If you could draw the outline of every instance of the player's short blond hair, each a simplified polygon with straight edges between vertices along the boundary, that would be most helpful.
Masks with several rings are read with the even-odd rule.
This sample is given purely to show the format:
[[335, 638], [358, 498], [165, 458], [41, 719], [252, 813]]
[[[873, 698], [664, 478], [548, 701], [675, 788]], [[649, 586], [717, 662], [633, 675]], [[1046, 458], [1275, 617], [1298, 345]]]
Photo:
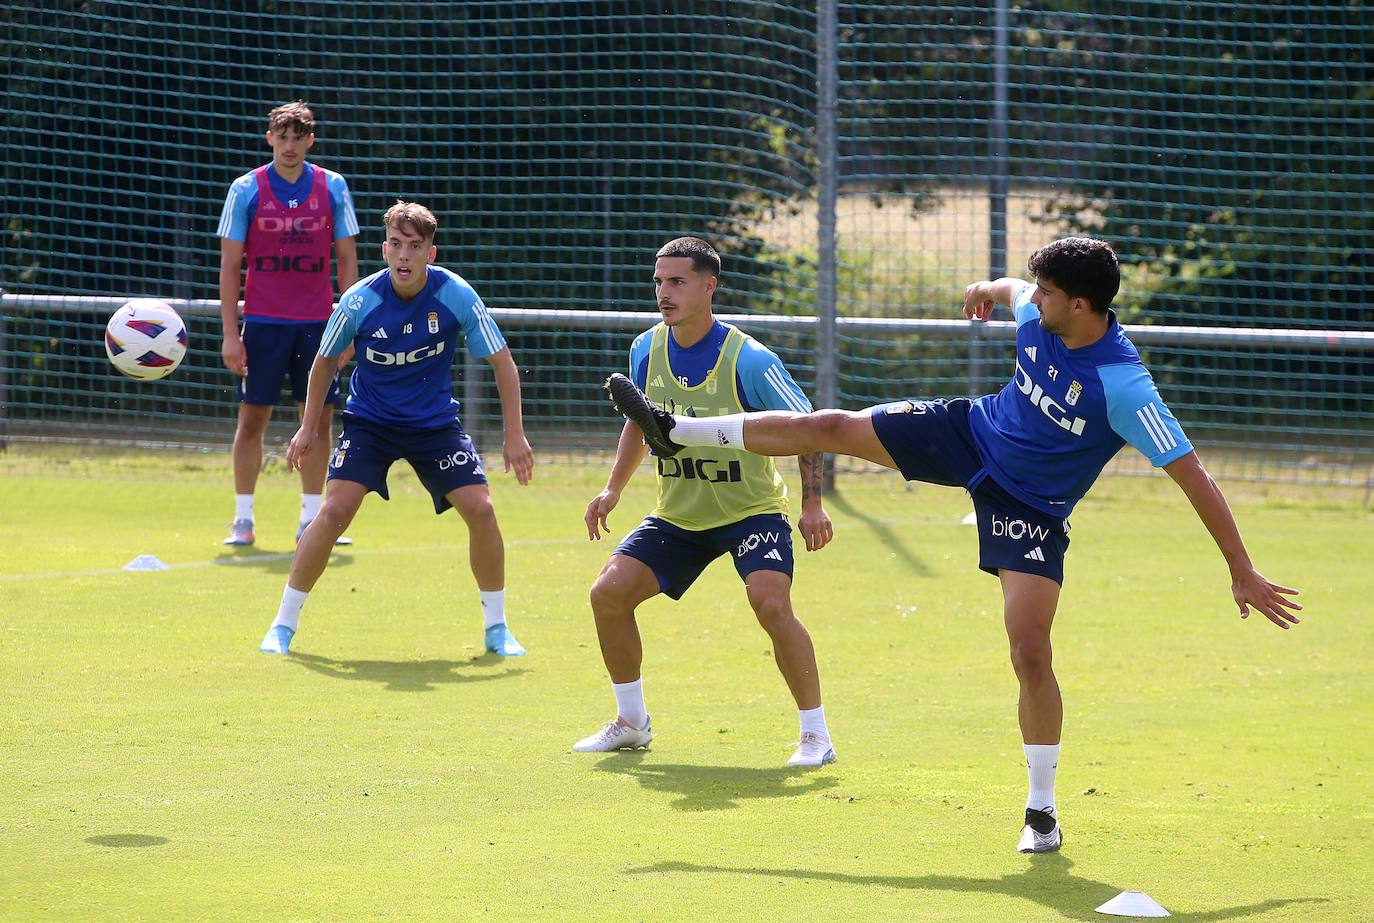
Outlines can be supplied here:
[[383, 216], [384, 230], [388, 231], [392, 229], [408, 229], [425, 240], [432, 241], [437, 229], [437, 220], [430, 210], [419, 204], [398, 200]]

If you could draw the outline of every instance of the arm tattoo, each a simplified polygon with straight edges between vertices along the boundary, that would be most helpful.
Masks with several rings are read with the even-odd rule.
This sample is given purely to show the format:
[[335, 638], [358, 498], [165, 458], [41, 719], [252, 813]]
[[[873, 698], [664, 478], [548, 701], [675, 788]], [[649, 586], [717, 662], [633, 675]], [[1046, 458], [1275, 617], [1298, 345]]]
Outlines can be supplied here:
[[798, 455], [798, 461], [802, 484], [802, 498], [803, 504], [812, 497], [819, 498], [822, 491], [824, 459], [824, 454], [820, 452]]

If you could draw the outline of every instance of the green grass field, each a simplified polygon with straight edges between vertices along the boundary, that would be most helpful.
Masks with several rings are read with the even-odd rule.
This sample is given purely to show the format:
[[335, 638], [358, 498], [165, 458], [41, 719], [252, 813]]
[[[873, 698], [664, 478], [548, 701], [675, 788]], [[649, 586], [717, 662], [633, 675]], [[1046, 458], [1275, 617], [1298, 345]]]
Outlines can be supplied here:
[[[831, 548], [799, 559], [796, 603], [815, 640], [839, 763], [810, 773], [784, 770], [796, 714], [730, 565], [719, 561], [680, 604], [656, 599], [641, 610], [648, 701], [658, 738], [648, 753], [575, 755], [569, 745], [614, 713], [585, 595], [612, 544], [587, 542], [580, 516], [605, 471], [547, 465], [527, 490], [501, 477], [493, 488], [507, 539], [511, 623], [531, 655], [505, 662], [485, 655], [460, 520], [434, 517], [412, 477], [394, 473], [392, 503], [369, 500], [309, 602], [290, 658], [257, 653], [288, 569], [296, 500], [291, 478], [271, 471], [258, 492], [258, 546], [237, 555], [220, 546], [230, 505], [226, 459], [43, 460], [0, 454], [0, 918], [59, 919], [1095, 920], [1094, 908], [1122, 890], [1145, 890], [1182, 920], [1374, 920], [1374, 674], [1374, 516], [1357, 506], [1232, 489], [1240, 525], [1263, 572], [1304, 590], [1305, 623], [1289, 632], [1235, 615], [1220, 555], [1168, 479], [1107, 478], [1078, 510], [1055, 646], [1067, 717], [1058, 787], [1065, 850], [1036, 858], [1014, 853], [1026, 785], [996, 581], [978, 572], [966, 498], [954, 489], [906, 488], [893, 476], [847, 476], [829, 506], [837, 528]], [[646, 469], [611, 523], [623, 533], [652, 505]], [[119, 568], [138, 553], [157, 554], [172, 570], [129, 574]]]

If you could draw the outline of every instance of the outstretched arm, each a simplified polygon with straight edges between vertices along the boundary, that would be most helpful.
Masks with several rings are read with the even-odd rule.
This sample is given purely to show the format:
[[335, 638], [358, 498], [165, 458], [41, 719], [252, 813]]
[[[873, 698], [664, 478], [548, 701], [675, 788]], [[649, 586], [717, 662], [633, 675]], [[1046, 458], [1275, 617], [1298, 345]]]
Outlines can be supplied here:
[[996, 280], [988, 280], [971, 283], [966, 289], [963, 309], [966, 318], [984, 321], [989, 319], [995, 304], [999, 303], [1010, 307], [1018, 293], [1026, 283], [1022, 280], [1009, 277], [1004, 277]]
[[819, 452], [797, 455], [802, 485], [802, 513], [797, 525], [803, 537], [808, 551], [818, 550], [828, 544], [833, 536], [833, 525], [822, 503], [824, 453]]
[[1233, 596], [1243, 618], [1247, 618], [1251, 605], [1282, 629], [1301, 621], [1291, 610], [1299, 611], [1304, 607], [1287, 597], [1299, 594], [1298, 590], [1272, 583], [1255, 570], [1224, 495], [1203, 466], [1195, 452], [1190, 452], [1163, 467], [1188, 498], [1224, 556], [1231, 574]]

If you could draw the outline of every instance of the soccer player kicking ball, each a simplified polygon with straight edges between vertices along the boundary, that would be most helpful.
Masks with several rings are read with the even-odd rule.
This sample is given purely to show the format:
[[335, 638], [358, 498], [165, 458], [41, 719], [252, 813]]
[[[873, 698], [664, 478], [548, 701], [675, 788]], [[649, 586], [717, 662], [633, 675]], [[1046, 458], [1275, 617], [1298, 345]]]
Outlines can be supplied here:
[[325, 568], [333, 544], [353, 518], [369, 490], [389, 500], [385, 475], [394, 461], [408, 461], [432, 496], [436, 514], [455, 507], [468, 527], [470, 565], [477, 584], [484, 617], [486, 650], [506, 657], [525, 654], [505, 623], [504, 546], [480, 457], [458, 418], [458, 402], [453, 398], [451, 367], [460, 335], [473, 356], [486, 359], [492, 366], [503, 409], [505, 436], [502, 452], [507, 472], [513, 468], [520, 485], [530, 482], [534, 460], [523, 430], [518, 371], [501, 334], [477, 293], [457, 274], [434, 265], [436, 220], [428, 208], [400, 201], [384, 215], [385, 240], [382, 250], [388, 268], [357, 283], [343, 295], [327, 326], [311, 370], [303, 423], [287, 449], [288, 468], [300, 468], [312, 454], [327, 451], [319, 442], [319, 421], [326, 395], [349, 347], [356, 347], [357, 366], [351, 378], [343, 428], [328, 468], [328, 489], [320, 512], [300, 538], [278, 613], [259, 647], [265, 653], [288, 654], [305, 599]]
[[[573, 747], [578, 752], [603, 752], [647, 746], [652, 738], [641, 679], [642, 645], [635, 617], [636, 606], [661, 592], [679, 600], [710, 562], [729, 552], [759, 622], [771, 638], [776, 662], [800, 711], [800, 741], [787, 764], [816, 767], [836, 759], [824, 717], [815, 655], [810, 636], [793, 611], [790, 596], [794, 563], [785, 484], [772, 460], [732, 447], [704, 444], [688, 453], [657, 450], [658, 503], [652, 513], [620, 543], [594, 583], [590, 596], [600, 645], [617, 704], [617, 717]], [[630, 348], [630, 371], [655, 401], [703, 418], [766, 409], [810, 410], [810, 404], [775, 354], [739, 330], [713, 318], [712, 300], [721, 271], [720, 257], [707, 241], [685, 236], [668, 242], [657, 253], [653, 279], [662, 322], [638, 337]], [[588, 505], [585, 516], [589, 539], [599, 540], [623, 490], [647, 452], [636, 425], [626, 421], [607, 485]], [[832, 524], [821, 503], [821, 455], [808, 452], [799, 454], [803, 497], [799, 528], [809, 552], [820, 549], [832, 539]]]
[[1062, 700], [1052, 667], [1050, 635], [1061, 587], [1070, 512], [1118, 450], [1128, 442], [1175, 480], [1216, 542], [1230, 570], [1233, 596], [1243, 619], [1253, 607], [1282, 629], [1297, 623], [1295, 590], [1267, 581], [1252, 564], [1223, 494], [1204, 468], [1110, 309], [1121, 279], [1116, 256], [1107, 242], [1067, 237], [1040, 250], [1028, 261], [1034, 284], [1010, 278], [977, 282], [966, 288], [964, 315], [985, 322], [995, 303], [1010, 305], [1017, 324], [1015, 377], [998, 393], [974, 400], [903, 401], [858, 411], [744, 414], [701, 420], [658, 411], [623, 375], [607, 382], [616, 408], [640, 426], [657, 455], [671, 459], [682, 447], [729, 446], [768, 456], [835, 451], [899, 470], [906, 479], [967, 488], [972, 497], [979, 528], [980, 568], [1000, 578], [1012, 664], [1020, 685], [1018, 714], [1029, 771], [1029, 792], [1019, 852], [1058, 850], [1063, 839], [1055, 809], [1054, 785], [1062, 723]]

